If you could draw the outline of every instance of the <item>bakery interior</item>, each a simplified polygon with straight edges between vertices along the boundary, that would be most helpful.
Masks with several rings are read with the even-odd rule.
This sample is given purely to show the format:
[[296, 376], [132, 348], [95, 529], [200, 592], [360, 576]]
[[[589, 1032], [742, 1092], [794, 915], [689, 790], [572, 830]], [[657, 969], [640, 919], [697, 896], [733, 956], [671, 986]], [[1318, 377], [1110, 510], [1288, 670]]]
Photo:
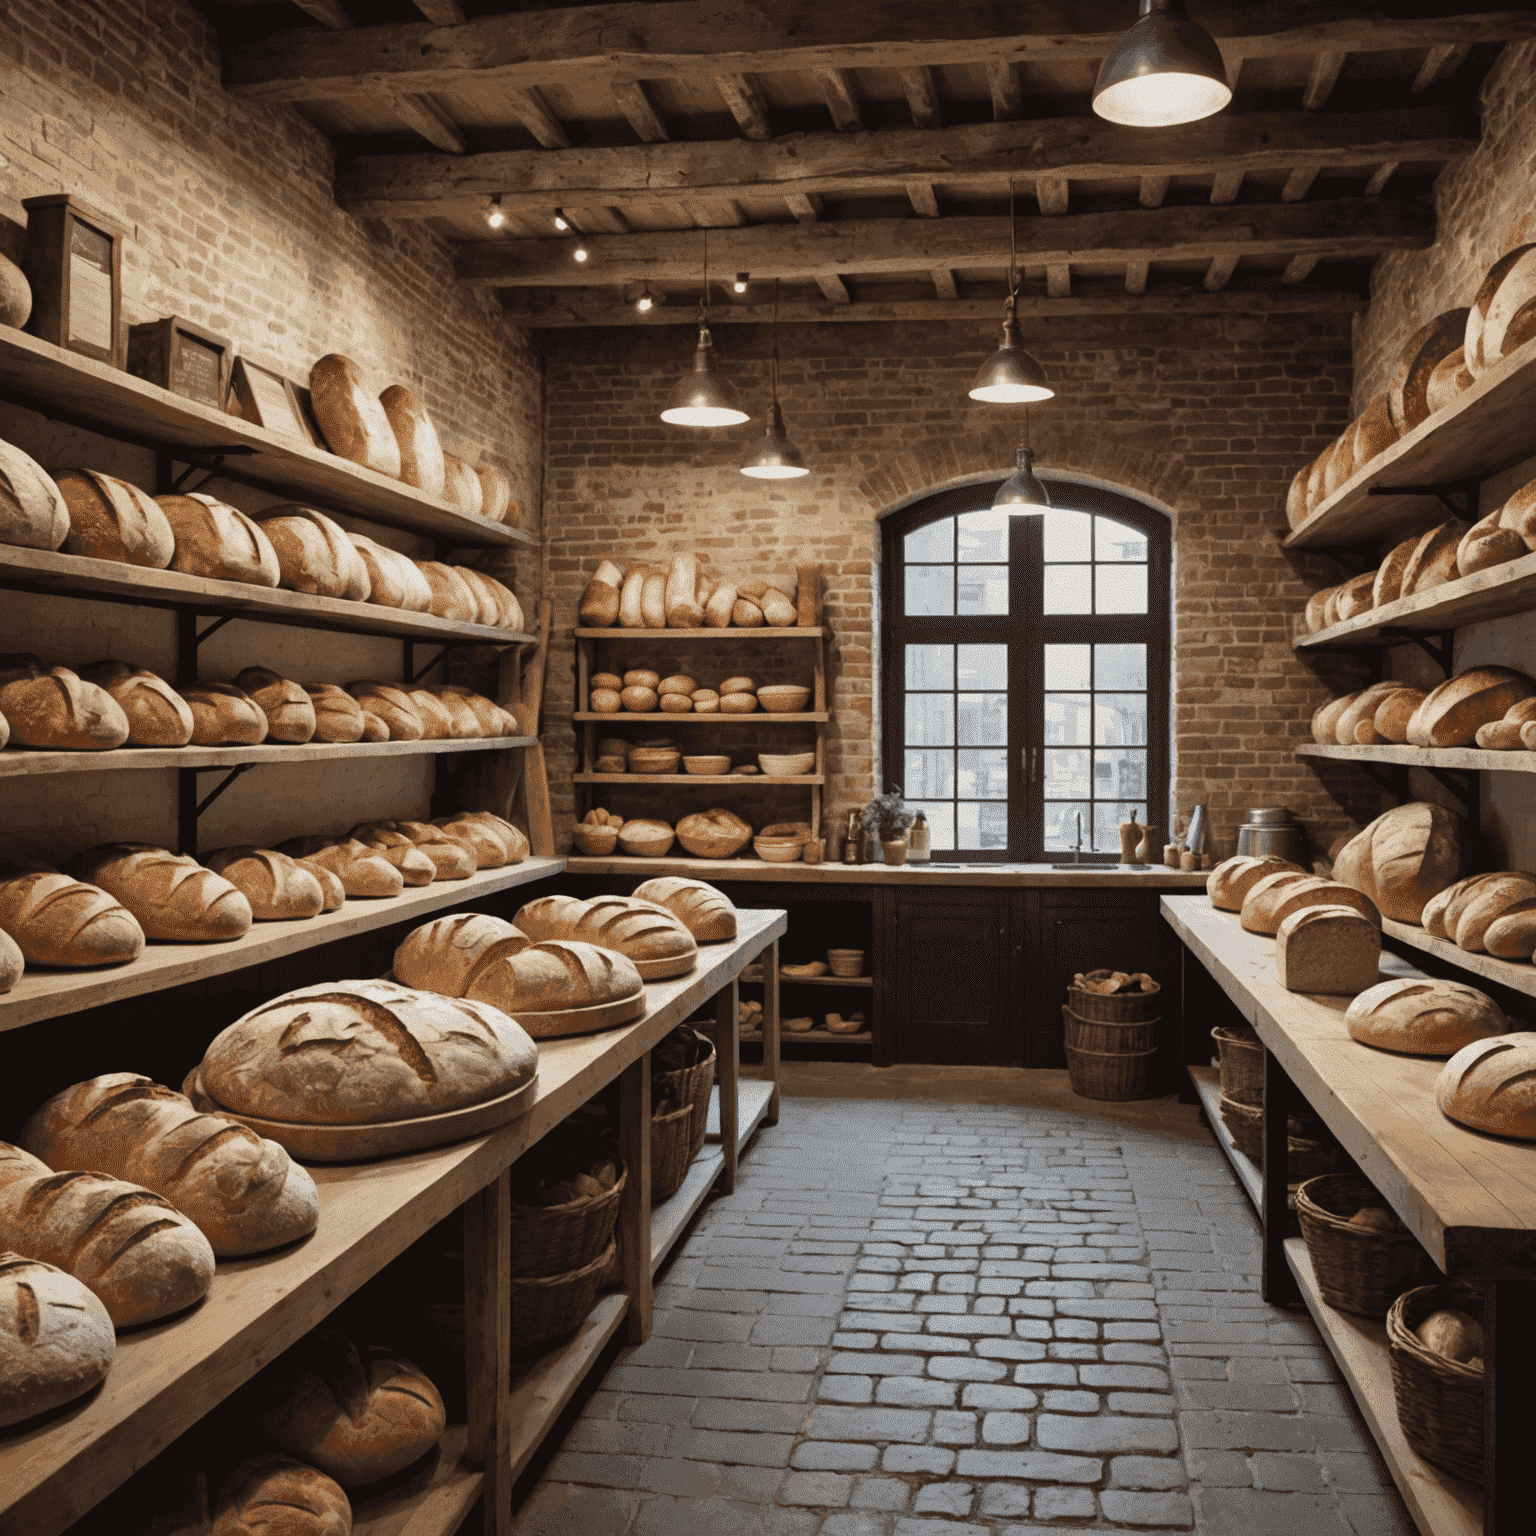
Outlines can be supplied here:
[[674, 1536], [1035, 1536], [1053, 1529], [1453, 1536], [1529, 1531], [1525, 1397], [1536, 1354], [1536, 170], [1536, 11], [1439, 3], [1120, 0], [1096, 5], [494, 0], [43, 0], [5, 7], [0, 72], [0, 1536]]

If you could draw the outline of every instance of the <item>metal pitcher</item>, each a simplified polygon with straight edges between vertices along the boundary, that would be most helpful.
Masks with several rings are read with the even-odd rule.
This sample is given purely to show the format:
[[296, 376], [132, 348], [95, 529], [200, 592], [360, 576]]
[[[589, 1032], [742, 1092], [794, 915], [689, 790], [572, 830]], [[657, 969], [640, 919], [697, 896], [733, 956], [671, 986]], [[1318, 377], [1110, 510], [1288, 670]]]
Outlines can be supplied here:
[[1274, 856], [1305, 865], [1306, 830], [1295, 820], [1292, 812], [1286, 807], [1250, 808], [1245, 823], [1238, 829], [1237, 854], [1251, 856]]

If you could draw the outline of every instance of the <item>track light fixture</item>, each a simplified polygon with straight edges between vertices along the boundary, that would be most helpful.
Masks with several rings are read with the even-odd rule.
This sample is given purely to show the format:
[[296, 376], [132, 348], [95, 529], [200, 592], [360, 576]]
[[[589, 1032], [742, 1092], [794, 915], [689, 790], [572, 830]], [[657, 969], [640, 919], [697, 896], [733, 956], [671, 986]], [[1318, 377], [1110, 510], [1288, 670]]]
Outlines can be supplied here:
[[765, 437], [740, 468], [741, 475], [759, 479], [784, 479], [804, 477], [810, 473], [799, 450], [793, 442], [787, 439], [782, 414], [777, 397], [779, 279], [775, 279], [773, 303], [770, 406], [767, 413]]
[[704, 233], [704, 287], [699, 306], [699, 331], [693, 370], [675, 386], [660, 417], [669, 424], [705, 428], [734, 425], [749, 419], [748, 413], [740, 409], [733, 385], [715, 372], [715, 353], [708, 325], [709, 286], [708, 229]]
[[1213, 36], [1188, 16], [1185, 0], [1140, 0], [1140, 18], [1123, 34], [1103, 60], [1094, 90], [1092, 109], [1103, 118], [1123, 125], [1149, 127], [1173, 126], [1203, 119], [1224, 108], [1233, 99], [1223, 58]]
[[1055, 393], [1040, 363], [1023, 348], [1015, 314], [1018, 284], [1014, 185], [1010, 177], [1009, 194], [1010, 243], [1009, 291], [1005, 304], [1005, 313], [999, 348], [980, 368], [969, 391], [970, 398], [993, 404], [1030, 403], [1052, 398]]
[[507, 215], [503, 207], [502, 199], [499, 195], [492, 200], [486, 211], [485, 216], [488, 226], [494, 230], [499, 230], [507, 224]]

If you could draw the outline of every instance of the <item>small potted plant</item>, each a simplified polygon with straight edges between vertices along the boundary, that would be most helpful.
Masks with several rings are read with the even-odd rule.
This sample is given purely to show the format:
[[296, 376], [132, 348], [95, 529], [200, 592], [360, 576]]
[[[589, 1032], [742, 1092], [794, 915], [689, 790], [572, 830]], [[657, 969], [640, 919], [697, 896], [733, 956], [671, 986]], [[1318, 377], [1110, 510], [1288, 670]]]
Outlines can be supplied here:
[[907, 860], [908, 852], [907, 831], [914, 819], [914, 812], [907, 809], [899, 786], [872, 799], [865, 807], [862, 818], [862, 824], [865, 834], [879, 840], [885, 862], [890, 865], [903, 865]]

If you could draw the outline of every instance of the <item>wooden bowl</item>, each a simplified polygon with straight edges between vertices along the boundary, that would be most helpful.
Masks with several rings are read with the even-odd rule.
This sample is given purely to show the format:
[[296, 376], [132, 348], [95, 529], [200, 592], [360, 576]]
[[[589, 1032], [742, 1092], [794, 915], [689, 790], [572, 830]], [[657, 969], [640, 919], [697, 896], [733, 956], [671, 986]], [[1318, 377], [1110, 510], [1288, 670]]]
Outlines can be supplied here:
[[771, 777], [786, 777], [801, 776], [812, 772], [815, 764], [815, 752], [811, 751], [791, 754], [778, 754], [758, 753], [758, 762], [764, 774]]
[[632, 856], [647, 857], [662, 857], [670, 850], [675, 839], [675, 831], [669, 823], [652, 818], [636, 818], [626, 823], [619, 831], [619, 842], [621, 851]]
[[769, 825], [760, 830], [756, 836], [765, 840], [777, 840], [792, 839], [799, 845], [811, 840], [812, 830], [809, 822], [787, 822]]
[[677, 772], [681, 759], [681, 754], [677, 749], [655, 748], [635, 748], [628, 753], [628, 768], [631, 773], [644, 774], [671, 774]]
[[827, 952], [827, 959], [833, 975], [842, 978], [853, 978], [862, 976], [866, 951], [834, 949]]
[[579, 822], [574, 829], [574, 841], [583, 854], [600, 857], [613, 853], [617, 843], [619, 829], [612, 826], [598, 826]]
[[702, 755], [700, 756], [685, 756], [682, 760], [685, 773], [697, 776], [721, 776], [729, 773], [732, 761], [728, 755]]
[[810, 688], [797, 685], [769, 685], [758, 688], [757, 697], [761, 709], [773, 713], [791, 713], [803, 710], [810, 696]]
[[596, 771], [602, 773], [623, 773], [627, 771], [627, 758], [623, 756], [603, 756], [596, 759]]
[[783, 841], [764, 841], [758, 838], [753, 845], [758, 857], [765, 862], [785, 863], [797, 861], [800, 851], [800, 845], [793, 842]]

